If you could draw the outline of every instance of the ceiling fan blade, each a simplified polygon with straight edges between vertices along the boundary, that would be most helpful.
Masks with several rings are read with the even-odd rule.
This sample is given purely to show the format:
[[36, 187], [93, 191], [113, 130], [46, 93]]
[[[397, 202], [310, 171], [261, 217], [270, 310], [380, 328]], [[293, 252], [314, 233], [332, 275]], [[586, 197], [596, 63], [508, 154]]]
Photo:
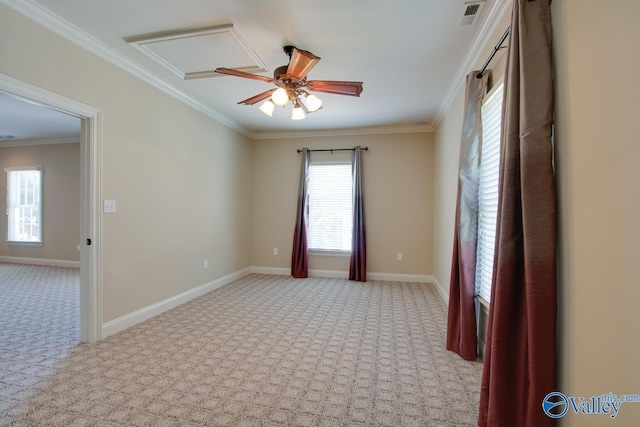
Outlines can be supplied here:
[[354, 96], [359, 97], [363, 89], [362, 82], [334, 81], [311, 80], [307, 82], [306, 86], [313, 91], [329, 93], [334, 94]]
[[273, 88], [275, 89], [268, 90], [264, 92], [249, 98], [242, 101], [238, 102], [238, 104], [249, 105], [253, 105], [261, 101], [270, 97], [277, 88]]
[[271, 83], [275, 81], [275, 79], [263, 76], [245, 72], [233, 69], [221, 67], [215, 70], [216, 73], [234, 76], [263, 81]]
[[287, 74], [301, 80], [303, 80], [311, 69], [316, 65], [321, 58], [316, 56], [310, 52], [294, 48], [287, 70]]

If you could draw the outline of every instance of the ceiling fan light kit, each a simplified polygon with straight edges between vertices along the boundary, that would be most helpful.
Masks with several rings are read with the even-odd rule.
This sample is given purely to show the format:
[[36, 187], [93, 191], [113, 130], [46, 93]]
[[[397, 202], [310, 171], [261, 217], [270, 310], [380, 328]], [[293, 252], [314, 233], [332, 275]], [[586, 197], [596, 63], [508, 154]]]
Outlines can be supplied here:
[[289, 100], [289, 95], [285, 89], [283, 88], [277, 88], [279, 89], [275, 90], [271, 97], [272, 100], [274, 104], [279, 106], [283, 106], [287, 104]]
[[267, 100], [265, 103], [264, 102], [260, 108], [261, 112], [262, 111], [266, 114], [271, 117], [273, 114], [273, 110], [274, 112], [275, 105], [271, 100]]
[[305, 118], [306, 116], [305, 112], [303, 110], [302, 106], [297, 102], [295, 102], [292, 111], [291, 116], [290, 116], [292, 120], [300, 120]]
[[318, 62], [321, 58], [307, 51], [298, 49], [293, 46], [285, 46], [283, 49], [290, 59], [288, 65], [277, 67], [272, 78], [267, 77], [229, 68], [216, 68], [216, 73], [264, 81], [275, 84], [278, 88], [269, 90], [239, 102], [237, 104], [253, 105], [261, 101], [266, 100], [261, 106], [260, 110], [271, 117], [276, 105], [285, 107], [290, 101], [293, 107], [290, 116], [292, 120], [300, 120], [305, 118], [307, 114], [317, 111], [322, 108], [322, 100], [315, 95], [308, 93], [312, 91], [342, 95], [346, 95], [359, 97], [363, 89], [362, 82], [307, 80], [306, 75]]

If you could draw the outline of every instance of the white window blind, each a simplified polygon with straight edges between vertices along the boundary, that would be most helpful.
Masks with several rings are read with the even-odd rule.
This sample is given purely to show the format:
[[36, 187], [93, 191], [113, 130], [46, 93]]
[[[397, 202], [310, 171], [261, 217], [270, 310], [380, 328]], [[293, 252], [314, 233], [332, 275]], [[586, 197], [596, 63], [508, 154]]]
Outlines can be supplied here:
[[6, 168], [7, 178], [7, 202], [8, 232], [7, 239], [11, 242], [31, 242], [35, 243], [42, 242], [42, 172], [41, 167], [26, 167], [22, 168]]
[[500, 149], [500, 140], [503, 90], [503, 86], [501, 82], [485, 99], [481, 109], [482, 125], [482, 145], [480, 163], [480, 173], [478, 201], [479, 205], [478, 218], [478, 239], [476, 269], [476, 294], [488, 302], [490, 298], [493, 269], [494, 251], [497, 219]]
[[316, 163], [309, 166], [309, 206], [308, 243], [309, 249], [323, 251], [351, 251], [352, 225], [352, 167], [350, 163], [334, 164]]

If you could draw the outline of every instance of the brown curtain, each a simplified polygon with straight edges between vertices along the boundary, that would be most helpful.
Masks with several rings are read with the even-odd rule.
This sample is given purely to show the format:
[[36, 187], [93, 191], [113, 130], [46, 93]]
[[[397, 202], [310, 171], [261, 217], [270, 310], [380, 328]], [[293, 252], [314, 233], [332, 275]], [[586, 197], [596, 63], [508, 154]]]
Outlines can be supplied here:
[[297, 211], [294, 232], [291, 267], [291, 275], [295, 278], [304, 278], [308, 277], [308, 255], [307, 232], [309, 209], [309, 198], [308, 194], [309, 174], [310, 152], [307, 148], [302, 148], [302, 155], [297, 204]]
[[475, 303], [475, 281], [478, 215], [478, 194], [480, 158], [482, 139], [481, 108], [487, 85], [488, 75], [484, 72], [481, 78], [477, 78], [478, 70], [467, 74], [465, 105], [460, 151], [458, 187], [449, 300], [447, 336], [447, 349], [455, 352], [465, 359], [474, 360], [477, 355], [477, 341]]
[[497, 232], [493, 277], [481, 395], [479, 425], [495, 427], [504, 426], [541, 427], [553, 425], [553, 420], [542, 411], [542, 402], [546, 394], [556, 389], [556, 203], [551, 139], [553, 119], [552, 36], [549, 0], [514, 0], [508, 53], [503, 110]]
[[362, 150], [360, 146], [354, 148], [352, 160], [353, 206], [353, 221], [352, 244], [352, 249], [350, 261], [349, 280], [366, 282], [366, 234], [364, 204], [363, 196], [362, 173]]

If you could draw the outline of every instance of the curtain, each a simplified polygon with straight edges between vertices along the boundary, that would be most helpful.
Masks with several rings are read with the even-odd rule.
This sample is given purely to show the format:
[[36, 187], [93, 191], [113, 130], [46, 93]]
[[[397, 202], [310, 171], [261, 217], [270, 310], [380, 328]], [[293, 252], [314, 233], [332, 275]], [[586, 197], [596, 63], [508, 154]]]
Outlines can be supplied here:
[[482, 139], [481, 107], [486, 90], [488, 74], [484, 72], [481, 78], [477, 78], [478, 70], [468, 74], [466, 78], [466, 90], [462, 137], [461, 136], [458, 182], [458, 188], [450, 285], [447, 336], [447, 349], [455, 352], [466, 360], [475, 360], [477, 355], [477, 342], [475, 300], [475, 280], [478, 216], [478, 194], [480, 158]]
[[542, 412], [542, 402], [546, 394], [556, 389], [556, 202], [553, 164], [552, 130], [553, 120], [552, 37], [549, 0], [514, 0], [504, 89], [498, 215], [494, 268], [481, 393], [479, 426], [515, 426], [536, 427], [553, 425], [553, 420]]
[[310, 152], [307, 148], [303, 148], [302, 154], [297, 204], [297, 211], [294, 232], [291, 267], [291, 275], [295, 278], [304, 278], [308, 277], [308, 254], [307, 231], [309, 212], [309, 198], [308, 193], [309, 175]]
[[360, 146], [354, 148], [352, 157], [353, 191], [353, 217], [352, 248], [350, 261], [349, 280], [366, 282], [366, 234], [364, 204], [363, 196], [362, 173], [362, 150]]

